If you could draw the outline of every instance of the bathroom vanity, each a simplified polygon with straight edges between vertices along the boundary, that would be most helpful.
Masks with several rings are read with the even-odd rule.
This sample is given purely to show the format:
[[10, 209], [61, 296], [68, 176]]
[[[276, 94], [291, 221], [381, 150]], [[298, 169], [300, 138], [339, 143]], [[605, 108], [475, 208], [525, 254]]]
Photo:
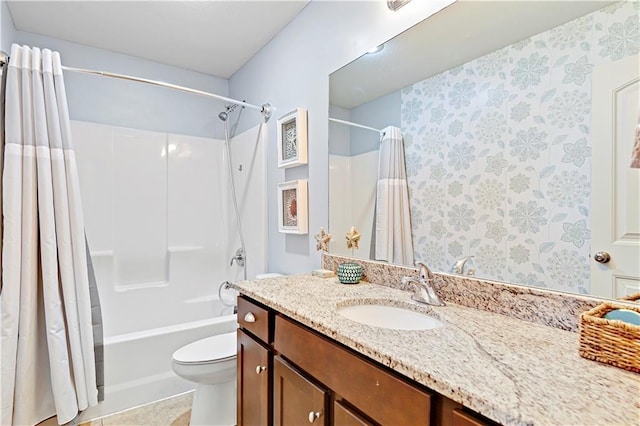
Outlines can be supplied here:
[[[343, 285], [334, 280], [301, 275], [236, 283], [241, 295], [238, 306], [238, 424], [405, 424], [464, 425], [517, 424], [637, 424], [640, 414], [640, 376], [580, 358], [577, 352], [577, 334], [451, 303], [444, 307], [427, 307], [410, 301], [410, 292], [374, 284]], [[400, 330], [375, 327], [350, 320], [339, 314], [339, 308], [359, 304], [377, 304], [396, 306], [432, 316], [444, 325], [430, 330]]]
[[[299, 424], [304, 421], [313, 424], [360, 425], [385, 424], [430, 424], [434, 418], [434, 424], [451, 425], [488, 425], [494, 423], [408, 379], [340, 344], [269, 308], [243, 296], [239, 299], [238, 362], [238, 424], [269, 424], [272, 417], [274, 425]], [[269, 379], [269, 370], [273, 371], [272, 384]], [[255, 318], [255, 322], [247, 322], [247, 318]]]

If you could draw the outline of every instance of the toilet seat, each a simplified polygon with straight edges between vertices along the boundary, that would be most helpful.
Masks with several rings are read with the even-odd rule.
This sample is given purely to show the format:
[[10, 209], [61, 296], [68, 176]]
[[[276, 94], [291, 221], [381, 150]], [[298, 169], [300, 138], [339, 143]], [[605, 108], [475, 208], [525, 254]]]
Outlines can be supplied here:
[[237, 349], [237, 340], [235, 331], [230, 333], [222, 334], [199, 340], [184, 346], [174, 352], [173, 356], [173, 361], [178, 364], [187, 365], [196, 365], [217, 363], [229, 360], [236, 357]]
[[265, 279], [279, 277], [283, 276], [282, 274], [276, 273], [264, 273], [262, 274], [258, 274], [256, 275], [256, 279]]

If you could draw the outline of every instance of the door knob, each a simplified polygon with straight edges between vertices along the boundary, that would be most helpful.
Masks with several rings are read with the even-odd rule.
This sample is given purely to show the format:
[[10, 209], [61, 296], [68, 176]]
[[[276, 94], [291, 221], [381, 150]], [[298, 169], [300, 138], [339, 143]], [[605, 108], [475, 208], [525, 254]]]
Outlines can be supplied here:
[[608, 263], [611, 259], [611, 257], [609, 253], [605, 251], [599, 251], [594, 254], [594, 259], [596, 262], [603, 263]]
[[255, 372], [256, 370], [256, 374], [259, 374], [266, 370], [267, 367], [263, 366], [257, 366]]

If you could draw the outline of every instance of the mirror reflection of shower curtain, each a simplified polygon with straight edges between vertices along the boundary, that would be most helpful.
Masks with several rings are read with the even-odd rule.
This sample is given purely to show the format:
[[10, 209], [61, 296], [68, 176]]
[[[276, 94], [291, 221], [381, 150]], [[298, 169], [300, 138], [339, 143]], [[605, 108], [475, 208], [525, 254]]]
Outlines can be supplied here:
[[396, 264], [413, 265], [414, 261], [410, 214], [409, 196], [405, 160], [404, 146], [401, 130], [393, 125], [383, 129], [384, 134], [380, 144], [378, 166], [378, 174], [375, 223], [375, 259], [390, 262]]
[[89, 288], [95, 284], [87, 254], [75, 154], [71, 143], [70, 124], [63, 76], [59, 55], [50, 51], [13, 45], [7, 74], [4, 161], [2, 173], [3, 201], [2, 290], [0, 294], [1, 329], [0, 362], [1, 369], [0, 424], [35, 424], [56, 414], [59, 424], [71, 422], [80, 411], [97, 404], [102, 377], [94, 349], [102, 333], [93, 334], [101, 324], [97, 293]]

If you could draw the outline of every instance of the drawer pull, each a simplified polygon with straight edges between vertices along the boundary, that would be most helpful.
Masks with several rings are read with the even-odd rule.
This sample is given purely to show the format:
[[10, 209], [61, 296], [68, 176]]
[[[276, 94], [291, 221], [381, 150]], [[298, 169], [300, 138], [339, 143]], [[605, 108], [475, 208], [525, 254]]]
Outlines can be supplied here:
[[311, 411], [308, 416], [309, 423], [312, 423], [321, 416], [321, 412], [317, 412]]
[[244, 316], [244, 321], [250, 323], [252, 323], [256, 322], [256, 319], [253, 313], [249, 312]]
[[263, 366], [257, 366], [255, 372], [256, 370], [256, 374], [260, 374], [264, 371], [265, 371], [267, 367]]

